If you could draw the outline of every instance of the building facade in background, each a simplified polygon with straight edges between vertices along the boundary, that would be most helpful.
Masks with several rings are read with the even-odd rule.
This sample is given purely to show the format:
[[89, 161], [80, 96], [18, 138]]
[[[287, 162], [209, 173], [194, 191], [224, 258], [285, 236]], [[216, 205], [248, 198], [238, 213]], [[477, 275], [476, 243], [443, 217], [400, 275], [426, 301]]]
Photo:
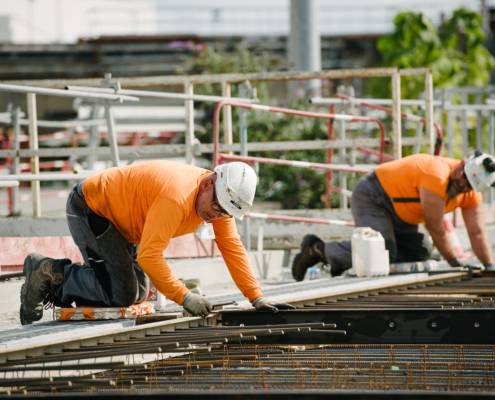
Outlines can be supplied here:
[[[184, 35], [217, 36], [286, 36], [289, 31], [289, 0], [252, 0], [248, 1], [230, 0], [26, 0], [5, 0], [0, 2], [0, 42], [21, 43], [73, 43], [82, 38], [121, 35]], [[495, 0], [367, 0], [355, 0], [351, 2], [332, 0], [317, 0], [318, 24], [322, 36], [381, 35], [391, 31], [393, 18], [398, 12], [407, 11], [424, 12], [434, 23], [438, 23], [444, 14], [449, 14], [454, 9], [462, 6], [480, 11], [482, 4], [488, 7], [495, 6]]]

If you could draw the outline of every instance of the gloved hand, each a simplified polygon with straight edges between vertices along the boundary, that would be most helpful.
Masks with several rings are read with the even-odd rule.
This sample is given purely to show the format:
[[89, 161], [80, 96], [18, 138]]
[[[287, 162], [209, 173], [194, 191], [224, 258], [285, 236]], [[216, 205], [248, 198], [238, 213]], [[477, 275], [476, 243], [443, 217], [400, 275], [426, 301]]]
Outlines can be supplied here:
[[208, 315], [212, 310], [212, 306], [208, 300], [203, 296], [190, 291], [184, 296], [183, 307], [190, 313], [195, 316], [200, 316], [204, 317]]
[[495, 264], [491, 263], [486, 263], [488, 264], [484, 264], [485, 271], [495, 271]]
[[275, 313], [276, 313], [280, 310], [286, 310], [295, 309], [294, 305], [289, 304], [279, 303], [274, 303], [264, 297], [259, 297], [252, 302], [252, 304], [258, 312], [259, 311], [271, 311]]
[[463, 261], [456, 258], [452, 258], [454, 259], [447, 260], [448, 264], [452, 267], [462, 267], [472, 269], [480, 269], [480, 266], [473, 263], [467, 261]]
[[454, 257], [454, 258], [447, 260], [448, 264], [452, 267], [462, 267], [464, 266], [458, 258]]

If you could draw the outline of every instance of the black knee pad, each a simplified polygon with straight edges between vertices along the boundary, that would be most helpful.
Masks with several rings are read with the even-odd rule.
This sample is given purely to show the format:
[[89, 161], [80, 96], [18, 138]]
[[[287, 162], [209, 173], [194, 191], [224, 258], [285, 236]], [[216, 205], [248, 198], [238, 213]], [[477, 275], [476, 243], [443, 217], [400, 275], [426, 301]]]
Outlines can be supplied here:
[[396, 261], [397, 257], [397, 246], [395, 241], [391, 240], [385, 239], [385, 248], [388, 250], [389, 254], [389, 261], [392, 263]]

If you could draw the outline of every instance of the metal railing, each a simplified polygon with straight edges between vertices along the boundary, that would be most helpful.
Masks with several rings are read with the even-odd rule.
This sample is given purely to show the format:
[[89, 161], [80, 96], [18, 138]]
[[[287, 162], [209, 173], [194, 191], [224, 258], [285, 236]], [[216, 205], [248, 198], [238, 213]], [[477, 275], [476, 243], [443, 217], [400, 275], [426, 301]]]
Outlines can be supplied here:
[[[109, 102], [138, 101], [135, 97], [121, 95], [92, 93], [77, 91], [72, 92], [65, 90], [27, 86], [21, 86], [9, 84], [0, 84], [0, 91], [26, 94], [27, 98], [27, 106], [29, 141], [30, 149], [35, 151], [39, 149], [38, 137], [37, 108], [36, 95], [43, 95], [69, 97], [76, 98], [76, 97], [94, 100], [104, 101], [106, 107], [110, 110]], [[40, 174], [39, 165], [39, 156], [34, 154], [31, 158], [31, 170], [34, 175], [31, 181], [31, 185], [33, 208], [33, 217], [41, 217], [40, 183], [36, 176]], [[119, 161], [117, 145], [112, 124], [111, 113], [107, 119], [109, 126], [108, 130], [110, 141], [110, 145], [115, 164]], [[14, 132], [17, 137], [15, 141], [17, 147], [19, 142], [17, 134], [20, 134], [20, 119], [18, 114], [14, 121]], [[18, 163], [14, 168], [14, 172], [10, 177], [19, 181]]]
[[[183, 100], [188, 110], [186, 118], [187, 129], [185, 145], [173, 145], [132, 148], [121, 147], [118, 154], [128, 157], [136, 157], [168, 154], [185, 152], [187, 162], [194, 162], [195, 152], [236, 151], [241, 150], [247, 157], [247, 151], [302, 149], [337, 149], [380, 146], [383, 158], [384, 130], [379, 120], [345, 116], [340, 120], [375, 122], [381, 131], [380, 140], [368, 138], [287, 142], [247, 143], [247, 127], [241, 128], [241, 144], [233, 144], [232, 137], [231, 104], [225, 104], [223, 108], [224, 116], [223, 122], [224, 140], [220, 148], [219, 137], [216, 145], [194, 143], [194, 124], [191, 116], [195, 101], [214, 101], [225, 100], [230, 93], [233, 85], [241, 85], [245, 82], [280, 82], [315, 79], [328, 80], [358, 78], [382, 77], [391, 79], [392, 93], [392, 114], [393, 155], [396, 159], [402, 155], [401, 118], [400, 79], [402, 75], [419, 74], [425, 76], [425, 99], [431, 97], [428, 93], [432, 90], [431, 75], [428, 69], [400, 70], [393, 68], [377, 68], [375, 69], [336, 70], [313, 72], [285, 72], [242, 74], [205, 75], [191, 76], [132, 78], [121, 78], [118, 83], [111, 81], [111, 76], [106, 76], [104, 82], [95, 79], [85, 80], [69, 80], [22, 82], [24, 84], [36, 84], [42, 86], [69, 87], [64, 93], [75, 94], [78, 90], [95, 95], [122, 96], [172, 98]], [[0, 151], [0, 157], [34, 157], [51, 154], [49, 149], [32, 149], [4, 150]], [[223, 96], [194, 95], [194, 85], [211, 84], [221, 84]], [[121, 85], [143, 89], [148, 87], [159, 88], [181, 85], [184, 89], [184, 94], [121, 89]], [[57, 149], [58, 155], [66, 154], [89, 155], [92, 149]], [[238, 101], [248, 108], [252, 105], [246, 103], [252, 99], [241, 98], [232, 101]], [[325, 166], [321, 169], [332, 170], [338, 168], [345, 169], [344, 165]], [[336, 114], [314, 113], [328, 119], [330, 115], [337, 120]], [[97, 148], [94, 152], [98, 155], [105, 154], [105, 149]], [[430, 125], [431, 113], [427, 113], [427, 132]], [[361, 171], [353, 168], [352, 172], [366, 172], [364, 167]], [[25, 176], [26, 181], [36, 176]], [[107, 87], [94, 87], [103, 85]]]

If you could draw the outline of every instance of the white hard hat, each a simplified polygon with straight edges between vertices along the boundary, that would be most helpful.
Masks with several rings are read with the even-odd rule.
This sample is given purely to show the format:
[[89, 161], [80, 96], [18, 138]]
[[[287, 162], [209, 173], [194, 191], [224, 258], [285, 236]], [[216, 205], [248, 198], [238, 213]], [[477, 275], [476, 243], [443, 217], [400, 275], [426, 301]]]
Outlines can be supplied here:
[[248, 164], [241, 162], [231, 162], [217, 166], [214, 170], [217, 175], [215, 183], [215, 190], [218, 201], [222, 208], [232, 216], [241, 220], [251, 207], [254, 199], [258, 178], [256, 172]]
[[477, 152], [465, 162], [464, 169], [466, 177], [472, 188], [476, 191], [481, 192], [490, 186], [495, 185], [495, 160], [491, 155], [484, 153]]

